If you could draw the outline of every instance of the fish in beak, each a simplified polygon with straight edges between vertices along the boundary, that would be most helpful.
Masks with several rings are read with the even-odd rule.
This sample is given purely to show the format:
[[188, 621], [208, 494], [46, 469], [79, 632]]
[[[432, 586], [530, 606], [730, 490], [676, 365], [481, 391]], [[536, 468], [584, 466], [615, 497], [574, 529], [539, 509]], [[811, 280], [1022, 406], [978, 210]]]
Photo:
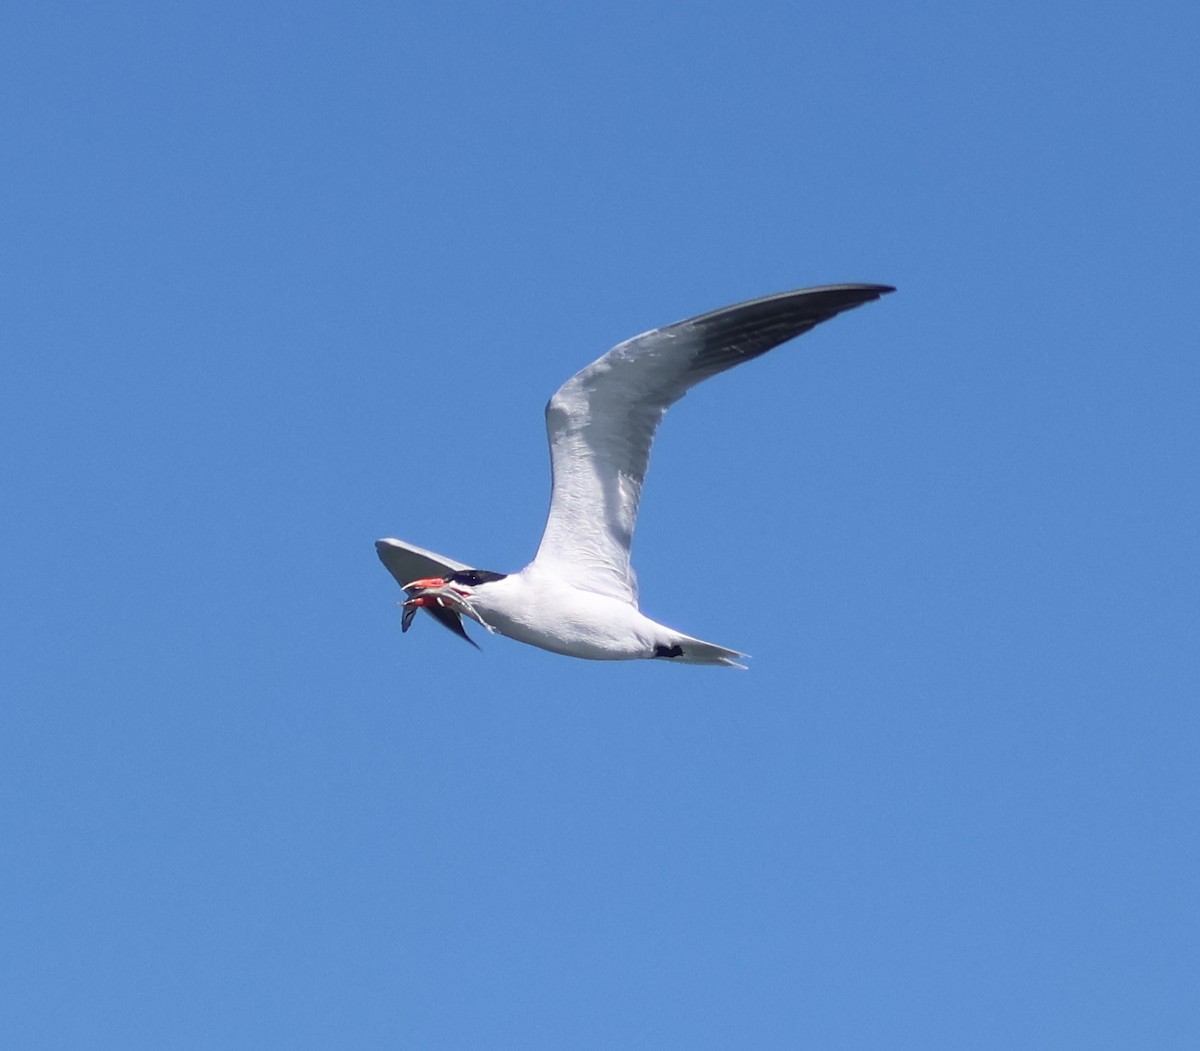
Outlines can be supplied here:
[[462, 615], [467, 615], [479, 619], [461, 594], [452, 589], [443, 578], [427, 578], [404, 585], [403, 589], [409, 597], [403, 604], [403, 611], [401, 624], [402, 632], [407, 632], [418, 609], [424, 609], [442, 625], [478, 649], [478, 645], [466, 632], [462, 624]]

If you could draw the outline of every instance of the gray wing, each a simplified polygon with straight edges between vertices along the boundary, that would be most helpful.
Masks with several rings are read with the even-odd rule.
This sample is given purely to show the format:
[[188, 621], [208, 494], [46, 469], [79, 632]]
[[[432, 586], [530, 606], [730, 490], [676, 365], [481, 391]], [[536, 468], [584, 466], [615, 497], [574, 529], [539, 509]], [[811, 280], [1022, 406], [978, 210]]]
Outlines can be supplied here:
[[614, 348], [566, 382], [547, 404], [546, 415], [552, 470], [552, 497], [548, 521], [534, 562], [581, 588], [637, 604], [636, 578], [630, 564], [631, 542], [654, 434], [667, 408], [701, 381], [762, 354], [833, 317], [895, 290], [886, 285], [848, 284], [797, 290], [737, 304], [642, 334]]
[[[441, 577], [471, 568], [466, 565], [393, 538], [386, 538], [376, 541], [376, 550], [380, 560], [402, 587], [415, 580], [431, 577]], [[462, 625], [460, 614], [450, 610], [431, 606], [422, 609], [445, 627], [478, 649], [478, 645], [469, 636]], [[408, 631], [415, 608], [409, 608], [402, 620], [402, 632]]]
[[375, 545], [380, 560], [402, 587], [415, 580], [431, 577], [443, 577], [451, 573], [467, 570], [469, 566], [394, 538], [385, 538], [377, 541]]

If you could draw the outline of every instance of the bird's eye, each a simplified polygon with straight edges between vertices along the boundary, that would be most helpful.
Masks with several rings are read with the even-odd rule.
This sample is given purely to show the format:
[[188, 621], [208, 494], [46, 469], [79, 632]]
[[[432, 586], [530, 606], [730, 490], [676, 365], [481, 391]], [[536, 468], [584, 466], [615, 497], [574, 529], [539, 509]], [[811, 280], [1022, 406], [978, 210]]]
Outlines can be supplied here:
[[466, 570], [454, 574], [446, 579], [470, 587], [477, 587], [483, 584], [495, 581], [503, 578], [505, 574], [479, 570]]

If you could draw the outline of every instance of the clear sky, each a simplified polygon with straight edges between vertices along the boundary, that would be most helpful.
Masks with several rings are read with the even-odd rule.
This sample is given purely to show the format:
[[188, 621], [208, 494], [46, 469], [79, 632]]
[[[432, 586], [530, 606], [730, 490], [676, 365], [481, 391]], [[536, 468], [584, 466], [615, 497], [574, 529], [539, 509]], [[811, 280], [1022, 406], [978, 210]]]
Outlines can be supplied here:
[[[1193, 3], [605, 3], [46, 3], [6, 3], [0, 17], [0, 939], [0, 1047], [111, 1048], [1194, 1048], [1200, 1045], [1200, 421], [1200, 7]], [[560, 381], [628, 335], [737, 301], [801, 286], [850, 281], [894, 283], [900, 290], [695, 391], [669, 414], [652, 462], [634, 554], [647, 614], [753, 656], [751, 672], [573, 661], [489, 636], [478, 654], [423, 617], [402, 637], [396, 587], [371, 546], [391, 534], [487, 569], [518, 570], [536, 548], [549, 490], [541, 407]]]

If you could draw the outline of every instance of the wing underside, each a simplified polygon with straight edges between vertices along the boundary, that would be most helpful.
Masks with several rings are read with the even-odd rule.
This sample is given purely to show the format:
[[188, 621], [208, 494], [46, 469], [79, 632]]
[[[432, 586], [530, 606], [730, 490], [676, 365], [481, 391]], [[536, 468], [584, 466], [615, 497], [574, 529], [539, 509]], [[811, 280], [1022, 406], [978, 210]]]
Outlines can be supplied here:
[[621, 344], [568, 380], [553, 396], [545, 409], [552, 470], [552, 498], [547, 524], [535, 560], [578, 587], [637, 603], [636, 579], [629, 561], [632, 538], [653, 437], [665, 411], [692, 387], [710, 377], [763, 354], [844, 311], [857, 307], [893, 290], [888, 285], [833, 285], [784, 293], [724, 308], [639, 335]]
[[451, 573], [467, 570], [469, 566], [394, 538], [384, 538], [375, 542], [379, 559], [402, 587], [412, 581], [430, 577], [443, 577]]
[[[469, 569], [467, 565], [394, 538], [386, 538], [376, 541], [376, 549], [380, 560], [402, 587], [413, 581], [433, 577], [442, 577]], [[459, 614], [452, 610], [435, 606], [423, 606], [423, 610], [445, 627], [477, 648], [476, 644], [465, 631]], [[417, 607], [406, 609], [402, 621], [402, 631], [407, 631]]]

